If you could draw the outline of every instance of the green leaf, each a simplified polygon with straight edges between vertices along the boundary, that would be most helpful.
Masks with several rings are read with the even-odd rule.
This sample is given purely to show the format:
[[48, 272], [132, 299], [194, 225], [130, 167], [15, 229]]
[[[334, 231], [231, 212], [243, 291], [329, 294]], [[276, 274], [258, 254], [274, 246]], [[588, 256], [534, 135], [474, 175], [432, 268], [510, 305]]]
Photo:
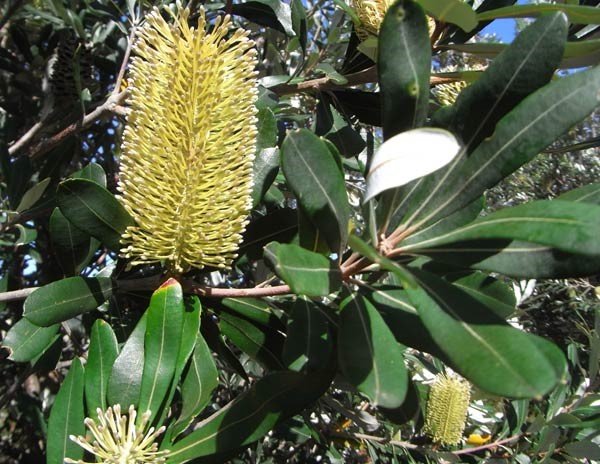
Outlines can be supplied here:
[[69, 435], [79, 436], [84, 434], [84, 371], [80, 359], [74, 358], [68, 373], [63, 382], [53, 404], [48, 422], [47, 443], [47, 464], [63, 464], [66, 457], [76, 460], [83, 458], [84, 449], [69, 439]]
[[147, 312], [147, 320], [144, 341], [144, 361], [142, 379], [140, 390], [139, 411], [151, 410], [155, 415], [159, 413], [161, 405], [170, 388], [177, 365], [177, 359], [182, 337], [184, 306], [182, 288], [176, 280], [171, 278], [153, 293]]
[[479, 272], [475, 272], [459, 278], [451, 282], [456, 286], [496, 313], [496, 314], [504, 319], [508, 318], [516, 309], [516, 297], [511, 287], [504, 282], [486, 274]]
[[282, 355], [283, 362], [290, 369], [296, 371], [312, 371], [325, 366], [330, 358], [332, 347], [332, 341], [329, 333], [327, 317], [321, 311], [318, 305], [308, 299], [300, 297], [294, 303], [288, 319], [285, 342]]
[[518, 240], [545, 245], [568, 253], [600, 255], [600, 244], [597, 239], [597, 231], [600, 227], [600, 206], [559, 200], [543, 200], [508, 208], [502, 209], [472, 223], [440, 236], [401, 248], [405, 251], [412, 251], [424, 248], [432, 248], [466, 242], [471, 240], [494, 239]]
[[470, 31], [476, 27], [478, 23], [478, 17], [469, 4], [461, 0], [417, 0], [420, 5], [432, 16], [442, 22], [455, 24], [466, 32]]
[[65, 274], [68, 275], [78, 274], [86, 264], [86, 259], [88, 255], [90, 247], [90, 236], [73, 225], [62, 213], [59, 208], [55, 208], [49, 220], [49, 229], [51, 238], [57, 251], [56, 256]]
[[220, 302], [227, 308], [237, 314], [254, 322], [261, 324], [267, 327], [278, 328], [276, 329], [283, 328], [281, 323], [269, 304], [263, 300], [252, 298], [225, 298]]
[[301, 0], [292, 0], [290, 4], [291, 10], [292, 27], [294, 31], [300, 42], [300, 45], [304, 54], [306, 51], [306, 46], [308, 34], [307, 33], [307, 17], [305, 8]]
[[191, 357], [189, 367], [181, 385], [182, 406], [180, 415], [177, 421], [170, 429], [173, 438], [175, 438], [189, 426], [191, 422], [204, 408], [210, 400], [213, 391], [218, 385], [218, 372], [213, 357], [209, 348], [201, 334], [197, 334], [194, 351]]
[[50, 178], [46, 178], [41, 181], [26, 191], [16, 209], [17, 212], [22, 212], [34, 206], [43, 195], [51, 180]]
[[70, 277], [52, 283], [39, 288], [25, 299], [23, 315], [36, 325], [47, 326], [64, 321], [95, 309], [112, 296], [114, 290], [112, 280], [104, 277], [89, 278], [77, 277]]
[[595, 7], [589, 6], [551, 4], [528, 4], [526, 5], [516, 5], [483, 12], [477, 15], [478, 21], [490, 20], [502, 18], [531, 17], [537, 17], [545, 13], [560, 11], [564, 12], [568, 17], [570, 22], [578, 24], [596, 24], [600, 23], [600, 11]]
[[335, 263], [322, 255], [304, 249], [296, 245], [273, 242], [264, 248], [264, 255], [279, 277], [287, 283], [294, 293], [313, 296], [326, 296], [338, 290], [341, 284], [341, 272]]
[[56, 339], [59, 325], [55, 324], [47, 327], [41, 327], [34, 324], [25, 318], [22, 318], [11, 327], [6, 334], [2, 342], [2, 347], [8, 349], [9, 353], [9, 359], [16, 362], [26, 362], [31, 361], [44, 352]]
[[256, 144], [256, 150], [257, 154], [267, 148], [271, 148], [276, 146], [278, 133], [277, 121], [273, 112], [270, 108], [263, 108], [258, 111], [257, 117], [258, 121], [257, 126], [258, 132]]
[[582, 277], [594, 275], [600, 273], [600, 257], [595, 256], [567, 253], [547, 246], [516, 240], [475, 240], [467, 242], [453, 244], [446, 247], [442, 246], [425, 250], [419, 253], [433, 259], [456, 266], [458, 264], [463, 268], [468, 268], [500, 273], [514, 278], [557, 278]]
[[[276, 148], [265, 148], [259, 151], [253, 165], [253, 189], [252, 191], [253, 207], [256, 207], [261, 201], [275, 179], [279, 170], [280, 156], [280, 151]], [[268, 108], [266, 110], [270, 111]]]
[[545, 147], [590, 113], [599, 104], [600, 66], [587, 71], [573, 74], [549, 84], [528, 97], [498, 123], [492, 136], [480, 144], [469, 157], [453, 162], [446, 172], [435, 177], [428, 176], [415, 195], [410, 197], [410, 202], [416, 204], [416, 209], [406, 220], [416, 228], [435, 219], [446, 216], [475, 200], [488, 188], [493, 186], [506, 176], [531, 159]]
[[87, 409], [90, 413], [95, 412], [98, 407], [105, 412], [110, 404], [107, 404], [107, 394], [110, 376], [112, 371], [113, 365], [118, 355], [118, 346], [116, 337], [110, 325], [99, 318], [92, 326], [88, 356], [85, 373], [85, 394]]
[[325, 237], [333, 253], [339, 253], [347, 237], [348, 222], [350, 213], [343, 175], [325, 143], [311, 132], [305, 129], [301, 129], [288, 134], [282, 145], [282, 167], [289, 186], [295, 195], [302, 210]]
[[292, 18], [291, 9], [289, 5], [279, 0], [253, 0], [238, 4], [233, 4], [231, 10], [233, 14], [242, 16], [251, 21], [261, 25], [273, 28], [282, 32], [291, 37], [296, 36], [292, 24]]
[[[409, 287], [407, 291], [423, 322], [436, 342], [449, 360], [451, 366], [478, 387], [487, 392], [501, 396], [520, 398], [539, 398], [553, 388], [560, 379], [556, 362], [556, 352], [560, 350], [543, 339], [515, 329], [481, 303], [456, 287], [433, 275], [415, 269], [411, 271], [421, 286], [417, 288]], [[559, 354], [562, 359], [562, 366], [566, 363], [564, 356]]]
[[600, 183], [594, 183], [572, 190], [561, 195], [557, 199], [559, 200], [570, 201], [600, 205]]
[[147, 311], [140, 319], [133, 331], [123, 346], [113, 365], [109, 381], [107, 396], [109, 404], [134, 405], [136, 408], [139, 402], [144, 362], [144, 340], [147, 322]]
[[281, 335], [277, 332], [267, 327], [260, 327], [245, 319], [223, 311], [220, 315], [220, 324], [221, 332], [238, 348], [252, 358], [256, 360], [267, 368], [273, 370], [281, 370], [283, 365], [280, 359], [280, 354], [283, 342]]
[[80, 170], [74, 173], [69, 177], [73, 179], [87, 179], [92, 181], [96, 183], [105, 188], [106, 188], [106, 174], [102, 166], [96, 163], [92, 162]]
[[431, 354], [437, 357], [443, 357], [443, 354], [425, 326], [421, 320], [417, 311], [411, 302], [406, 291], [400, 288], [392, 286], [381, 286], [379, 287], [371, 287], [366, 293], [367, 297], [381, 315], [389, 328], [398, 342], [402, 344]]
[[378, 73], [380, 86], [383, 94], [383, 133], [386, 140], [401, 132], [422, 126], [426, 119], [429, 102], [431, 55], [431, 48], [426, 17], [421, 7], [412, 0], [403, 0], [395, 3], [388, 10], [380, 28], [378, 45]]
[[600, 459], [600, 446], [592, 441], [590, 440], [583, 440], [579, 441], [571, 442], [565, 444], [564, 448], [567, 453], [571, 456], [585, 460], [595, 460]]
[[31, 243], [36, 240], [37, 236], [37, 230], [31, 227], [26, 227], [21, 224], [16, 224], [16, 228], [20, 234], [14, 244], [16, 247], [24, 245]]
[[401, 405], [405, 398], [408, 386], [408, 377], [403, 356], [404, 348], [396, 342], [394, 336], [372, 304], [359, 293], [348, 297], [340, 304], [341, 312], [338, 336], [338, 360], [341, 371], [346, 379], [361, 392], [368, 396], [372, 403], [387, 408], [395, 408]]
[[163, 423], [169, 411], [170, 406], [181, 378], [183, 372], [194, 349], [199, 333], [202, 309], [199, 298], [195, 295], [191, 295], [184, 298], [185, 310], [183, 316], [181, 341], [177, 357], [176, 366], [174, 374], [166, 400], [161, 405], [161, 412], [158, 421], [154, 422], [156, 427], [160, 427]]
[[270, 242], [275, 241], [284, 243], [291, 241], [296, 234], [298, 229], [298, 219], [297, 211], [290, 208], [281, 208], [270, 212], [266, 215], [255, 219], [247, 226], [244, 235], [244, 239], [239, 251], [240, 256], [245, 256], [250, 260], [256, 260], [262, 258], [263, 254], [263, 247]]
[[60, 184], [58, 188], [57, 201], [62, 213], [77, 227], [92, 236], [98, 239], [111, 250], [119, 251], [121, 235], [128, 226], [133, 225], [133, 220], [121, 204], [109, 191], [92, 181], [84, 179], [67, 179]]
[[175, 464], [206, 456], [210, 456], [228, 453], [237, 448], [243, 447], [259, 439], [284, 420], [296, 414], [320, 397], [327, 389], [331, 381], [331, 372], [322, 372], [321, 375], [313, 374], [307, 376], [293, 372], [277, 372], [263, 377], [248, 390], [231, 403], [203, 422], [200, 427], [170, 447], [169, 463]]

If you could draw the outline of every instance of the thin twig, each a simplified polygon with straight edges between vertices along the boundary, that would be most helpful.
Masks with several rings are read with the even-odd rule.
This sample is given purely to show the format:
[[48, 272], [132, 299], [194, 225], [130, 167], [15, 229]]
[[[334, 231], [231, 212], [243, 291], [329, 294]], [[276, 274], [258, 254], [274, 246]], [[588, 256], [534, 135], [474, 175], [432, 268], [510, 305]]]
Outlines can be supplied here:
[[121, 85], [126, 71], [133, 44], [135, 37], [137, 25], [133, 23], [128, 40], [127, 46], [124, 54], [120, 69], [116, 80], [114, 88], [112, 92], [112, 96], [115, 96], [119, 94]]
[[288, 285], [279, 285], [281, 286], [267, 287], [241, 288], [219, 288], [199, 286], [195, 286], [185, 289], [187, 292], [210, 298], [235, 298], [262, 297], [282, 295], [293, 293]]
[[469, 454], [489, 449], [492, 449], [505, 444], [518, 440], [522, 435], [513, 435], [513, 436], [487, 444], [475, 447], [462, 449], [463, 450], [452, 451], [452, 453], [456, 455]]
[[12, 291], [4, 292], [0, 293], [0, 302], [4, 302], [20, 300], [27, 298], [29, 295], [40, 287], [32, 287]]
[[[351, 87], [363, 84], [374, 83], [378, 80], [376, 65], [365, 70], [355, 73], [343, 76], [348, 81], [344, 84], [336, 84], [328, 77], [318, 78], [294, 84], [281, 84], [271, 87], [269, 90], [280, 96], [297, 93], [320, 91], [326, 91], [345, 90]], [[449, 77], [432, 76], [430, 80], [430, 85], [434, 86], [455, 81], [460, 79]]]
[[[108, 113], [112, 113], [124, 100], [127, 92], [123, 91], [115, 95], [111, 95], [105, 102], [83, 117], [82, 119], [67, 126], [49, 138], [43, 140], [31, 148], [26, 152], [26, 156], [34, 159], [46, 153], [58, 145], [66, 138], [93, 124], [94, 122]], [[16, 152], [15, 145], [9, 147], [9, 154], [13, 156]]]
[[17, 140], [12, 143], [9, 147], [9, 153], [15, 153], [30, 142], [37, 133], [44, 127], [45, 123], [44, 119], [42, 119], [36, 123], [24, 134]]

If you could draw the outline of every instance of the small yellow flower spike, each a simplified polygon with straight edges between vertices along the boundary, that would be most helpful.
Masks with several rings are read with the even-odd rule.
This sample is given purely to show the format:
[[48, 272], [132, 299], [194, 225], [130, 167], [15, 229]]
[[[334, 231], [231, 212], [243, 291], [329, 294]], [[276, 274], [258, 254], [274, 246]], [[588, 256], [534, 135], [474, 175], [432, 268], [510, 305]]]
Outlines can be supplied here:
[[452, 445], [460, 442], [465, 427], [468, 407], [470, 399], [470, 384], [465, 380], [456, 375], [439, 374], [435, 380], [431, 387], [427, 404], [427, 410], [424, 431], [432, 437], [434, 441], [444, 444]]
[[[365, 40], [370, 35], [377, 36], [387, 10], [394, 4], [396, 0], [353, 0], [354, 8], [360, 22], [355, 27], [357, 35], [361, 40]], [[435, 28], [435, 20], [427, 15], [429, 34], [431, 36]]]
[[231, 265], [242, 237], [251, 205], [252, 171], [256, 137], [256, 52], [247, 32], [237, 29], [228, 36], [231, 23], [228, 16], [218, 18], [211, 34], [207, 33], [204, 9], [200, 13], [196, 29], [188, 27], [189, 9], [180, 10], [172, 25], [166, 22], [156, 8], [146, 18], [133, 49], [136, 56], [132, 61], [128, 83], [130, 108], [123, 140], [119, 187], [121, 202], [136, 222], [122, 234], [122, 255], [132, 259], [132, 264], [166, 261], [172, 271], [179, 273], [206, 266], [225, 268]]
[[[164, 464], [170, 451], [166, 450], [158, 451], [158, 445], [155, 441], [158, 435], [162, 434], [165, 430], [164, 426], [155, 431], [153, 427], [147, 430], [151, 414], [149, 410], [142, 415], [139, 427], [135, 426], [137, 414], [133, 406], [129, 406], [128, 417], [121, 414], [120, 404], [109, 408], [105, 412], [97, 408], [98, 423], [87, 417], [84, 422], [93, 437], [93, 443], [81, 436], [77, 437], [71, 435], [69, 438], [90, 453], [96, 456], [104, 464]], [[64, 463], [81, 464], [94, 464], [99, 461], [89, 462], [67, 458]]]

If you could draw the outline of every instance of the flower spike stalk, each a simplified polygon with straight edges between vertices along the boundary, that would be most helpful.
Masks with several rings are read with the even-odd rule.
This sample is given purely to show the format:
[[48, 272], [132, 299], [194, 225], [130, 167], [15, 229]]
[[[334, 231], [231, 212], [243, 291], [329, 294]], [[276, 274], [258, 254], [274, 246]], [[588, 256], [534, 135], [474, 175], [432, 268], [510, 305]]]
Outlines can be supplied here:
[[188, 27], [189, 9], [182, 9], [174, 19], [174, 24], [168, 24], [156, 8], [147, 16], [132, 50], [136, 56], [131, 61], [129, 84], [129, 111], [123, 139], [119, 186], [121, 202], [136, 222], [121, 235], [122, 254], [136, 264], [165, 261], [172, 272], [178, 273], [207, 266], [221, 268], [229, 267], [236, 256], [251, 206], [252, 173], [256, 136], [256, 52], [247, 32], [238, 29], [229, 34], [230, 16], [218, 17], [211, 33], [206, 32], [207, 27], [204, 10], [200, 10], [197, 27]]

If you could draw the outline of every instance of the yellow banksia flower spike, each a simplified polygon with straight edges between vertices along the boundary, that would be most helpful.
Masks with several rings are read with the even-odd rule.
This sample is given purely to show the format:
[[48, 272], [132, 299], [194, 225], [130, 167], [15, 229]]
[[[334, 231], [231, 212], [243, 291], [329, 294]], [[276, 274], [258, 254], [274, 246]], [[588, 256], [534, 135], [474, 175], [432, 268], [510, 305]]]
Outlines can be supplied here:
[[256, 52], [247, 32], [238, 29], [229, 34], [231, 24], [229, 16], [218, 17], [211, 33], [206, 32], [207, 27], [204, 10], [200, 11], [197, 27], [188, 27], [189, 9], [182, 9], [170, 25], [155, 8], [146, 18], [134, 44], [128, 84], [130, 108], [123, 137], [119, 187], [121, 202], [136, 222], [121, 235], [122, 254], [136, 264], [165, 261], [173, 272], [179, 273], [195, 268], [212, 267], [225, 268], [231, 265], [242, 237], [251, 206], [252, 170], [257, 132], [255, 102], [257, 97], [256, 66]]
[[436, 442], [449, 445], [457, 444], [461, 440], [465, 427], [470, 398], [470, 383], [456, 375], [439, 374], [432, 385], [428, 397], [424, 430]]
[[113, 407], [109, 407], [105, 412], [97, 408], [97, 421], [87, 417], [84, 422], [91, 435], [90, 439], [80, 436], [76, 437], [72, 435], [69, 438], [101, 461], [88, 462], [81, 460], [65, 459], [65, 463], [78, 464], [92, 464], [99, 462], [106, 464], [164, 464], [170, 452], [166, 450], [158, 451], [157, 437], [165, 431], [164, 425], [155, 431], [153, 427], [148, 428], [151, 415], [150, 410], [141, 415], [141, 424], [136, 427], [137, 410], [131, 405], [127, 415], [121, 415], [120, 404]]
[[[360, 23], [355, 25], [356, 33], [361, 40], [365, 40], [370, 35], [377, 36], [386, 13], [390, 7], [394, 4], [396, 0], [353, 0], [353, 5]], [[429, 32], [430, 37], [435, 27], [435, 22], [433, 18], [427, 16]]]

